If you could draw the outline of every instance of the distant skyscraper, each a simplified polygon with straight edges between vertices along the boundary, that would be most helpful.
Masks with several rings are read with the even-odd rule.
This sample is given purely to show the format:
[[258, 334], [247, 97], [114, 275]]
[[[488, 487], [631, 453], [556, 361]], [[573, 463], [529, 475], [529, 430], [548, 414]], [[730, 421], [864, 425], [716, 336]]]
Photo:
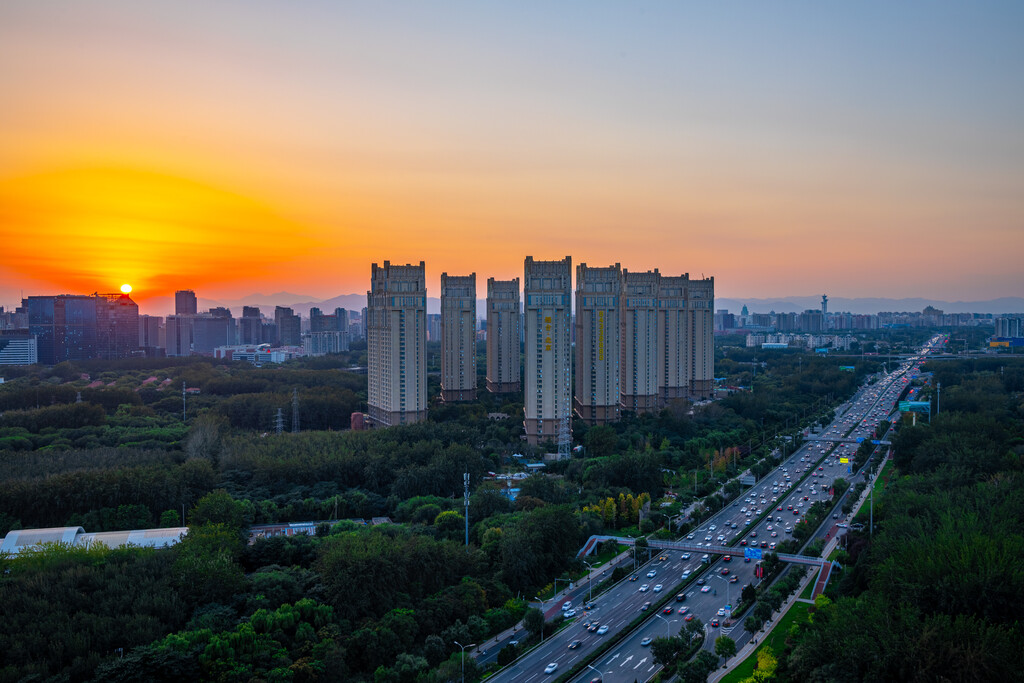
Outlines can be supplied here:
[[254, 306], [244, 306], [242, 316], [238, 321], [238, 330], [239, 344], [244, 345], [257, 345], [264, 342], [263, 335], [263, 324], [260, 309]]
[[175, 292], [175, 315], [196, 315], [198, 312], [197, 297], [194, 291], [190, 290], [180, 290]]
[[576, 301], [575, 336], [576, 342], [575, 413], [588, 424], [594, 425], [617, 421], [620, 414], [620, 300], [622, 281], [622, 271], [619, 263], [609, 267], [593, 268], [581, 263], [576, 268]]
[[168, 315], [165, 320], [165, 340], [166, 356], [182, 357], [191, 355], [192, 334], [194, 315]]
[[164, 348], [165, 344], [164, 335], [164, 318], [160, 316], [143, 315], [139, 315], [139, 346], [143, 348], [155, 349], [158, 348]]
[[290, 307], [275, 306], [275, 321], [277, 328], [277, 336], [279, 344], [283, 346], [297, 346], [301, 345], [301, 320], [299, 316], [295, 314]]
[[658, 392], [662, 405], [669, 400], [685, 397], [689, 392], [691, 364], [690, 352], [691, 348], [687, 335], [688, 329], [687, 295], [690, 282], [687, 274], [679, 276], [661, 276], [659, 286], [657, 321]]
[[636, 273], [623, 270], [623, 286], [621, 312], [621, 408], [639, 413], [655, 410], [659, 407], [658, 385], [659, 371], [657, 333], [658, 292], [660, 283], [660, 273], [656, 270]]
[[414, 423], [425, 419], [427, 408], [426, 377], [426, 303], [425, 264], [393, 266], [387, 260], [382, 267], [372, 264], [371, 287], [367, 294], [368, 407], [371, 423], [382, 426]]
[[571, 332], [570, 325], [572, 286], [571, 256], [558, 261], [537, 261], [528, 256], [524, 263], [525, 330], [524, 428], [528, 442], [532, 444], [553, 440], [561, 442], [560, 435], [566, 436], [571, 416]]
[[520, 284], [519, 278], [501, 281], [489, 278], [487, 284], [487, 334], [486, 338], [487, 356], [487, 389], [493, 393], [507, 393], [520, 391], [521, 387], [520, 375], [521, 369], [520, 349], [521, 343]]
[[114, 359], [132, 357], [138, 350], [139, 332], [138, 305], [126, 294], [111, 294], [39, 296], [28, 297], [25, 304], [28, 312], [29, 332], [37, 337], [37, 353], [40, 364], [54, 364], [67, 360]]
[[476, 400], [477, 371], [475, 334], [476, 330], [476, 273], [466, 276], [450, 276], [446, 273], [441, 274], [441, 344], [442, 348], [441, 363], [441, 399], [446, 402]]
[[219, 307], [211, 310], [207, 313], [194, 316], [192, 323], [193, 329], [193, 352], [199, 354], [212, 354], [216, 348], [223, 346], [231, 346], [238, 343], [235, 320], [227, 308]]
[[689, 344], [687, 355], [691, 360], [689, 395], [697, 398], [707, 399], [713, 397], [714, 389], [714, 340], [713, 336], [714, 318], [714, 278], [711, 277], [699, 280], [690, 280], [688, 285], [687, 306], [689, 313], [687, 336]]

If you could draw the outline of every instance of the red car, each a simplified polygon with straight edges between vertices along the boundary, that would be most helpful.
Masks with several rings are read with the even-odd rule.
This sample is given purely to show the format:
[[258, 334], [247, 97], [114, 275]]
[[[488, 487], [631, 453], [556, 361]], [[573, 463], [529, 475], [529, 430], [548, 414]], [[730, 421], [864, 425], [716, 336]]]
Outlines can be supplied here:
[[686, 615], [685, 620], [687, 622], [689, 622], [693, 620], [694, 616], [692, 613]]
[[723, 576], [726, 575], [728, 575], [730, 572], [729, 568], [725, 567], [727, 568], [722, 568], [720, 572]]
[[730, 562], [733, 556], [727, 555], [723, 557], [723, 562]]

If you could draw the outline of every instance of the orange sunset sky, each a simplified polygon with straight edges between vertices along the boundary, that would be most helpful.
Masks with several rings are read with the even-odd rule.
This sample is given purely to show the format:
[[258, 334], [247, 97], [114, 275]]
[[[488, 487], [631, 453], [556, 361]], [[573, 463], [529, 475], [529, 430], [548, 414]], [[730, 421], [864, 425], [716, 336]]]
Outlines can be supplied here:
[[623, 267], [715, 276], [718, 297], [761, 297], [812, 294], [976, 300], [1024, 294], [1024, 4], [1007, 2], [947, 3], [656, 3], [36, 2], [14, 0], [0, 5], [0, 304], [13, 308], [24, 295], [113, 291], [128, 281], [139, 303], [187, 287], [212, 300], [282, 290], [320, 298], [367, 290], [371, 261], [426, 262], [430, 295], [437, 296], [440, 272], [504, 278], [521, 275], [524, 255]]

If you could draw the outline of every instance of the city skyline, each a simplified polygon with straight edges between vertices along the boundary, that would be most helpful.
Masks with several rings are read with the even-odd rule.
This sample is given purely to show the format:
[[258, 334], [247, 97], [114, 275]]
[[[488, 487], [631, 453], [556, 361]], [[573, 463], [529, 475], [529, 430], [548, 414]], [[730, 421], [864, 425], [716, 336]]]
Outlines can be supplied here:
[[791, 5], [694, 8], [614, 5], [482, 7], [467, 2], [429, 8], [411, 3], [385, 7], [310, 3], [300, 7], [189, 3], [152, 7], [120, 2], [58, 5], [5, 4], [0, 23], [0, 82], [8, 105], [0, 110], [0, 306], [13, 307], [30, 294], [110, 292], [129, 282], [140, 305], [188, 287], [211, 299], [232, 299], [255, 292], [298, 291], [319, 300], [363, 290], [372, 262], [427, 262], [427, 292], [440, 294], [440, 273], [469, 273], [482, 252], [492, 265], [485, 276], [505, 280], [520, 276], [523, 255], [549, 260], [570, 253], [576, 262], [715, 277], [718, 298], [789, 296], [826, 292], [837, 297], [928, 297], [962, 302], [1017, 295], [1024, 290], [1019, 254], [1024, 252], [1024, 43], [1024, 8], [1007, 2], [828, 8]]

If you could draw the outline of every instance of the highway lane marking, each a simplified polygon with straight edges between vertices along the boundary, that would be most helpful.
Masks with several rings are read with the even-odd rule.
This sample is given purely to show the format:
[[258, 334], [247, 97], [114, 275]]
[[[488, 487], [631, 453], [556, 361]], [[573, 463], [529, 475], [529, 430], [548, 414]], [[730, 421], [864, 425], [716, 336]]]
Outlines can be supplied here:
[[637, 665], [633, 666], [634, 670], [638, 668], [642, 665], [648, 660], [645, 656], [643, 659], [639, 661]]
[[625, 666], [629, 661], [633, 659], [633, 655], [631, 655], [628, 657], [620, 663], [620, 667]]

